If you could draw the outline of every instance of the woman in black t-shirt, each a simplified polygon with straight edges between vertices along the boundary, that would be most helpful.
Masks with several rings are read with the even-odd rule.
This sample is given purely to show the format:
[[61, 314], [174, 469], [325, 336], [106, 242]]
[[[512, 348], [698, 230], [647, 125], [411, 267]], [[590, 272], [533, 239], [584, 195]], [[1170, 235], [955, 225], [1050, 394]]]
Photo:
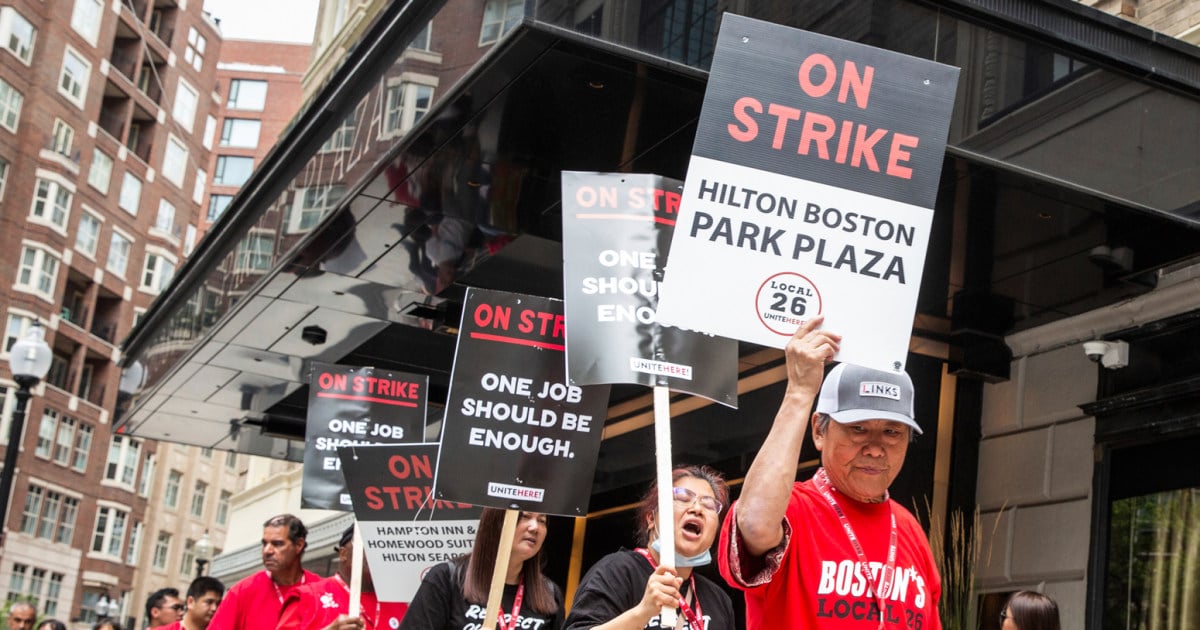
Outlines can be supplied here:
[[639, 549], [621, 550], [604, 557], [591, 568], [580, 583], [565, 628], [569, 630], [639, 630], [659, 627], [659, 612], [664, 606], [677, 608], [677, 628], [692, 630], [731, 630], [735, 623], [731, 599], [721, 588], [706, 578], [693, 572], [693, 567], [711, 563], [710, 549], [716, 539], [721, 513], [728, 501], [728, 487], [718, 472], [705, 466], [680, 466], [673, 471], [674, 531], [676, 562], [674, 569], [658, 565], [657, 487], [652, 485], [640, 504], [637, 515]]
[[[499, 544], [505, 511], [488, 507], [482, 513], [472, 552], [453, 561], [440, 564], [431, 569], [422, 582], [400, 624], [400, 630], [478, 630], [485, 620], [488, 596]], [[563, 620], [563, 595], [558, 586], [541, 572], [541, 550], [546, 534], [546, 515], [521, 511], [513, 543], [497, 627], [506, 629], [537, 630], [560, 630]]]

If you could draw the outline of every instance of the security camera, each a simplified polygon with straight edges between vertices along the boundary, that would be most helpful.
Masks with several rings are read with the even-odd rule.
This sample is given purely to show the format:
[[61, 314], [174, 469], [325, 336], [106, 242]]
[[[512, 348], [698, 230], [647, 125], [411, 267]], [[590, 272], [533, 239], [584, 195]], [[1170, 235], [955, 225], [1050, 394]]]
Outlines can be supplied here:
[[1091, 361], [1099, 363], [1108, 369], [1120, 369], [1126, 367], [1129, 362], [1129, 348], [1128, 343], [1120, 340], [1108, 341], [1095, 340], [1084, 342], [1083, 346], [1085, 354]]

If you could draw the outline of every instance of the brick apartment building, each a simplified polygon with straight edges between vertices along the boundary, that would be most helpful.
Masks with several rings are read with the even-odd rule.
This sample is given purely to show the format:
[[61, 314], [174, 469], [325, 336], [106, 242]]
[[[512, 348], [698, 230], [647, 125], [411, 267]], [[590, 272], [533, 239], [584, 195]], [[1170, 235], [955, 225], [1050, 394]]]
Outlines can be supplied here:
[[[121, 398], [118, 344], [166, 285], [195, 245], [206, 186], [219, 97], [213, 95], [222, 38], [200, 2], [132, 0], [115, 3], [98, 0], [15, 0], [0, 9], [0, 233], [0, 311], [4, 327], [0, 375], [0, 440], [7, 440], [16, 388], [8, 372], [7, 351], [35, 319], [45, 325], [54, 360], [49, 373], [30, 398], [0, 558], [0, 584], [8, 599], [34, 598], [40, 614], [88, 627], [100, 613], [120, 617], [127, 625], [140, 615], [141, 603], [131, 596], [144, 556], [177, 555], [179, 547], [159, 548], [147, 506], [156, 502], [155, 468], [161, 447], [152, 441], [112, 434], [113, 412]], [[219, 498], [212, 489], [200, 497], [200, 507]]]

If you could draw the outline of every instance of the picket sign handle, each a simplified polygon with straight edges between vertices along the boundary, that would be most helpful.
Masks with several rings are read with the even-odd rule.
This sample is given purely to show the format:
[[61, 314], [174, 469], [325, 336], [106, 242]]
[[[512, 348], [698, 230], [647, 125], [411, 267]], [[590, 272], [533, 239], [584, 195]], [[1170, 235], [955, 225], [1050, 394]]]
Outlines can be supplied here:
[[[659, 565], [675, 569], [675, 553], [671, 434], [670, 419], [670, 389], [665, 386], [653, 386], [656, 466], [656, 479], [658, 491], [658, 515], [656, 521], [660, 544]], [[663, 606], [660, 611], [660, 626], [666, 628], [675, 628], [677, 619], [676, 607]]]
[[481, 628], [495, 628], [503, 595], [507, 573], [519, 512], [518, 510], [506, 509], [505, 514], [488, 599], [485, 620]]
[[364, 552], [360, 530], [356, 523], [353, 535], [352, 548], [352, 566], [350, 586], [350, 598], [348, 614], [351, 618], [361, 616], [362, 573], [364, 561]]

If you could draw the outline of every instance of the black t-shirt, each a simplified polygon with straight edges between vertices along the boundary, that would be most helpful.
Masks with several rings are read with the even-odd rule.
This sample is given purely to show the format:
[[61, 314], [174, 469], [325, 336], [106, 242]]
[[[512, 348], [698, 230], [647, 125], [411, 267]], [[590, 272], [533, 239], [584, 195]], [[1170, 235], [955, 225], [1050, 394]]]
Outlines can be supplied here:
[[[635, 551], [621, 550], [604, 557], [591, 568], [580, 583], [574, 599], [571, 611], [566, 621], [565, 630], [584, 630], [611, 620], [640, 603], [644, 595], [647, 582], [654, 571], [649, 562]], [[721, 588], [703, 576], [693, 572], [697, 594], [693, 598], [693, 610], [699, 602], [705, 628], [691, 630], [732, 630], [736, 625], [731, 599]], [[659, 628], [659, 617], [655, 616], [644, 628]], [[685, 580], [683, 589], [685, 594], [690, 587], [690, 580]], [[686, 619], [680, 611], [680, 617]]]
[[[400, 624], [400, 630], [479, 630], [486, 618], [486, 605], [468, 603], [463, 595], [461, 578], [454, 564], [441, 563], [430, 570], [422, 582]], [[563, 594], [557, 585], [548, 580], [558, 607], [555, 613], [544, 615], [534, 612], [528, 605], [529, 600], [527, 595], [518, 614], [518, 621], [515, 628], [521, 630], [560, 630], [563, 622]], [[503, 613], [499, 621], [504, 622], [511, 611], [517, 589], [517, 585], [505, 585], [501, 608]]]

